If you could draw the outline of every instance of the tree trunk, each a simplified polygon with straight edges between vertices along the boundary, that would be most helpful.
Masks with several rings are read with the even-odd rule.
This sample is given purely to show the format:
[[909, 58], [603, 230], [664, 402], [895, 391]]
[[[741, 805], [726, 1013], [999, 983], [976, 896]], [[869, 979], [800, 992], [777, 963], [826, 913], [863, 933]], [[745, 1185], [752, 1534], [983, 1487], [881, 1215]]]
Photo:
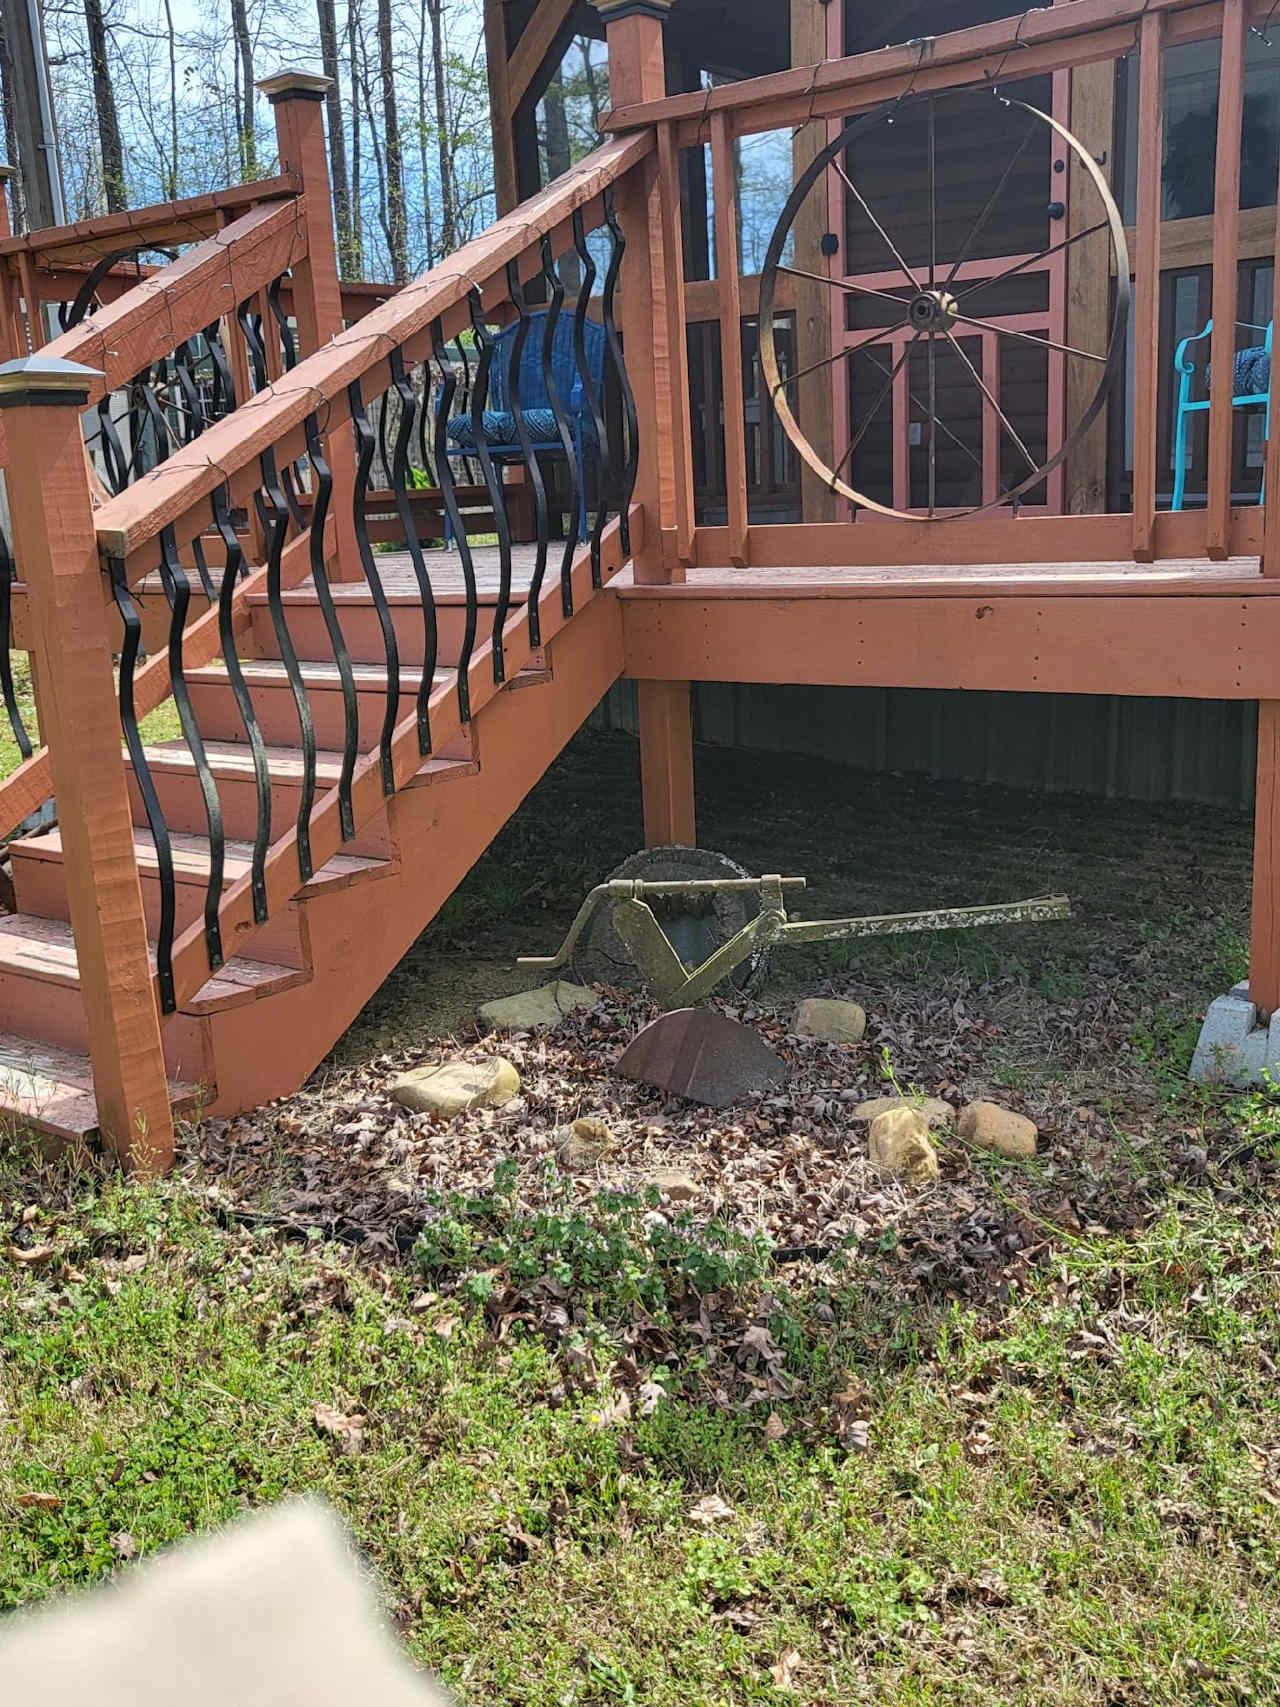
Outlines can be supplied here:
[[323, 69], [331, 84], [326, 96], [331, 177], [340, 269], [343, 278], [355, 278], [351, 223], [350, 194], [348, 184], [345, 138], [342, 110], [334, 0], [316, 0]]
[[456, 177], [452, 154], [452, 130], [448, 108], [442, 24], [443, 0], [427, 0], [431, 24], [435, 114], [441, 185], [441, 254], [447, 256], [458, 246], [458, 215]]
[[167, 195], [169, 200], [176, 200], [178, 196], [179, 166], [179, 135], [176, 42], [171, 0], [164, 0], [164, 8], [168, 41], [169, 77], [169, 102], [171, 169], [168, 174]]
[[108, 212], [122, 212], [126, 206], [122, 142], [107, 52], [107, 39], [101, 0], [83, 0], [90, 54], [91, 70], [106, 202]]
[[420, 168], [424, 223], [424, 264], [427, 269], [434, 265], [435, 255], [433, 197], [428, 160], [430, 127], [427, 115], [426, 76], [427, 0], [419, 0], [417, 59], [417, 110]]
[[[0, 23], [0, 77], [3, 83], [3, 118], [6, 161], [16, 167], [20, 161], [15, 103], [16, 98], [15, 71], [8, 38]], [[10, 202], [9, 207], [12, 230], [16, 233], [25, 232], [28, 228], [22, 172], [18, 171], [9, 181]]]
[[348, 0], [347, 23], [347, 43], [352, 110], [350, 227], [352, 277], [361, 278], [364, 269], [361, 181], [362, 150], [359, 57], [358, 53], [360, 25], [358, 0]]
[[253, 47], [248, 21], [246, 0], [231, 0], [231, 11], [242, 103], [237, 119], [240, 141], [240, 162], [243, 181], [253, 181], [258, 175], [254, 118], [254, 80]]
[[393, 282], [405, 283], [409, 275], [407, 248], [407, 223], [402, 154], [398, 117], [392, 48], [392, 27], [391, 0], [378, 0], [377, 27], [380, 79], [385, 128], [386, 232]]

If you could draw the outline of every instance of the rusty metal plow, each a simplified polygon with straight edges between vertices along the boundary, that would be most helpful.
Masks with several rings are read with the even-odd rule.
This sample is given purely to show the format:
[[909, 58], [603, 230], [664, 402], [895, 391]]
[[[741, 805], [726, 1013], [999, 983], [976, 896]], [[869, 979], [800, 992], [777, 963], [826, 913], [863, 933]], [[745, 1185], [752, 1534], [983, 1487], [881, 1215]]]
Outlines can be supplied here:
[[[689, 1006], [706, 996], [752, 954], [774, 946], [1056, 920], [1070, 917], [1070, 903], [1066, 896], [1051, 896], [991, 905], [823, 920], [789, 919], [782, 901], [786, 892], [805, 889], [805, 878], [768, 875], [757, 878], [671, 882], [625, 879], [606, 882], [589, 892], [558, 953], [549, 957], [521, 957], [517, 964], [547, 972], [570, 964], [577, 944], [598, 910], [611, 904], [613, 926], [663, 1012]], [[712, 894], [756, 892], [761, 900], [758, 915], [695, 967], [683, 962], [648, 901], [695, 902]]]

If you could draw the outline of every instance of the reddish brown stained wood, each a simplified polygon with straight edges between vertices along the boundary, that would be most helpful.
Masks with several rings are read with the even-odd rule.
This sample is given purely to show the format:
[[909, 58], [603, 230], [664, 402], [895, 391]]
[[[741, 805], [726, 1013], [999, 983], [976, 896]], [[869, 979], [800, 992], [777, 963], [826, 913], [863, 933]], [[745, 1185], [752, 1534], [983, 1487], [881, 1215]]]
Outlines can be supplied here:
[[1211, 382], [1208, 441], [1208, 486], [1206, 510], [1206, 540], [1210, 557], [1225, 557], [1230, 549], [1231, 468], [1234, 413], [1232, 407], [1238, 288], [1238, 219], [1245, 49], [1248, 29], [1246, 0], [1225, 0], [1223, 12], [1215, 167], [1212, 296], [1214, 326], [1211, 338]]
[[[528, 278], [537, 270], [537, 247], [543, 232], [563, 236], [563, 247], [569, 247], [568, 221], [573, 210], [599, 204], [604, 188], [641, 163], [652, 149], [652, 138], [641, 136], [604, 144], [544, 191], [458, 251], [448, 261], [407, 285], [269, 388], [127, 489], [97, 514], [102, 550], [126, 559], [164, 526], [181, 522], [179, 538], [186, 534], [184, 516], [227, 474], [245, 473], [237, 495], [246, 495], [260, 451], [275, 445], [282, 460], [301, 449], [301, 423], [322, 397], [328, 402], [331, 427], [348, 418], [345, 387], [355, 378], [366, 378], [369, 396], [389, 384], [388, 351], [398, 342], [411, 362], [428, 353], [432, 320], [454, 309], [460, 329], [471, 283], [490, 286], [492, 301], [505, 299], [504, 271], [508, 261], [526, 258]], [[191, 532], [205, 526], [201, 514]]]
[[696, 835], [692, 737], [691, 689], [689, 681], [643, 680], [638, 683], [637, 696], [644, 829], [646, 846], [695, 845]]
[[306, 198], [295, 198], [248, 211], [216, 236], [193, 247], [164, 269], [156, 271], [81, 324], [49, 342], [47, 355], [99, 368], [107, 377], [91, 391], [91, 401], [122, 384], [183, 341], [234, 310], [234, 306], [301, 260], [306, 247]]
[[[1265, 474], [1264, 533], [1262, 551], [1262, 571], [1269, 576], [1280, 576], [1280, 427], [1276, 423], [1275, 395], [1280, 386], [1280, 357], [1273, 353], [1271, 381], [1273, 400], [1273, 425], [1266, 449]], [[1280, 321], [1280, 264], [1274, 268], [1271, 316], [1273, 326]], [[1277, 197], [1275, 243], [1273, 254], [1280, 259], [1280, 188]]]
[[103, 1130], [124, 1161], [145, 1168], [167, 1168], [172, 1157], [173, 1127], [138, 874], [133, 856], [132, 825], [122, 760], [111, 658], [78, 409], [68, 403], [29, 406], [10, 413], [10, 497], [15, 553], [27, 582], [36, 653], [45, 693], [46, 733], [65, 849], [68, 907], [76, 942], [98, 1109]]
[[684, 257], [679, 162], [671, 125], [661, 125], [657, 133], [659, 195], [662, 217], [663, 243], [668, 275], [666, 291], [667, 341], [671, 371], [671, 400], [670, 427], [673, 462], [672, 511], [663, 514], [660, 527], [673, 529], [679, 563], [691, 561], [695, 520], [693, 489], [691, 413], [686, 316], [684, 297]]
[[1280, 700], [1260, 700], [1257, 754], [1249, 982], [1250, 998], [1268, 1014], [1280, 1009]]
[[746, 474], [745, 409], [741, 339], [741, 307], [739, 277], [739, 249], [734, 141], [728, 115], [720, 111], [711, 119], [711, 151], [714, 189], [716, 266], [719, 304], [724, 439], [730, 562], [745, 564], [748, 518]]
[[513, 114], [543, 65], [575, 6], [575, 0], [543, 0], [532, 13], [511, 54], [507, 67], [507, 111]]
[[512, 120], [513, 104], [510, 97], [505, 0], [484, 0], [484, 18], [494, 159], [496, 209], [500, 218], [510, 212], [519, 201]]
[[1150, 562], [1155, 552], [1157, 410], [1159, 382], [1159, 266], [1162, 205], [1163, 135], [1163, 18], [1154, 11], [1143, 18], [1140, 30], [1139, 135], [1137, 180], [1138, 230], [1135, 254], [1133, 496], [1132, 549], [1135, 559]]

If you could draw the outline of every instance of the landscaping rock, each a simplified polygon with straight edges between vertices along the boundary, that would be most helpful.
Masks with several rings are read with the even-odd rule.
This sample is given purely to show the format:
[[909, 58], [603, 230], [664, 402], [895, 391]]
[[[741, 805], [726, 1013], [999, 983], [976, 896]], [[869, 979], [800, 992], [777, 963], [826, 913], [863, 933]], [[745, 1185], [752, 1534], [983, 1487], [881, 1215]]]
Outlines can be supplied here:
[[581, 1117], [557, 1134], [557, 1152], [562, 1163], [570, 1168], [591, 1166], [596, 1163], [615, 1145], [614, 1133], [605, 1121], [591, 1117]]
[[1036, 1155], [1038, 1129], [1030, 1119], [992, 1102], [979, 1100], [968, 1105], [959, 1114], [958, 1129], [961, 1136], [982, 1147], [1012, 1158], [1024, 1158]]
[[662, 1168], [651, 1171], [640, 1181], [641, 1189], [655, 1188], [663, 1195], [675, 1201], [688, 1201], [700, 1195], [701, 1187], [692, 1176], [680, 1170]]
[[930, 1139], [927, 1121], [921, 1112], [905, 1104], [883, 1111], [872, 1120], [868, 1136], [869, 1153], [872, 1161], [884, 1171], [918, 1186], [934, 1183], [939, 1177], [938, 1157]]
[[928, 1126], [932, 1128], [951, 1127], [955, 1121], [955, 1111], [951, 1104], [938, 1097], [915, 1097], [893, 1094], [863, 1101], [852, 1110], [852, 1118], [856, 1121], [871, 1121], [881, 1114], [903, 1107], [914, 1108], [923, 1115]]
[[476, 1062], [458, 1059], [439, 1065], [414, 1069], [392, 1082], [388, 1089], [392, 1099], [414, 1112], [432, 1112], [445, 1119], [481, 1106], [501, 1106], [514, 1098], [520, 1091], [520, 1075], [510, 1062], [499, 1056]]
[[864, 1037], [866, 1026], [866, 1014], [864, 1009], [855, 1002], [825, 998], [806, 998], [799, 1003], [795, 1011], [791, 1028], [794, 1035], [813, 1037], [822, 1041], [838, 1043], [857, 1043]]
[[557, 1024], [566, 1014], [578, 1010], [595, 1008], [600, 1000], [593, 990], [567, 981], [559, 980], [535, 989], [496, 999], [485, 1004], [478, 1011], [478, 1019], [487, 1029], [530, 1030]]

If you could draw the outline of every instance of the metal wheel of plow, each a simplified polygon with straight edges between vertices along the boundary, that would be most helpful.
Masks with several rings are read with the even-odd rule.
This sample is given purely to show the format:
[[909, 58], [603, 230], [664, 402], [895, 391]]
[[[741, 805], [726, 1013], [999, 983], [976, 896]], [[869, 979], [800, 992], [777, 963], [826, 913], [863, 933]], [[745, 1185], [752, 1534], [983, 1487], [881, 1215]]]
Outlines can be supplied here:
[[[966, 235], [947, 257], [939, 253], [939, 212], [951, 216], [938, 187], [938, 123], [953, 102], [963, 102], [962, 116], [973, 122], [974, 92], [918, 97], [857, 116], [815, 157], [796, 183], [773, 231], [761, 277], [758, 340], [764, 381], [781, 425], [805, 464], [835, 493], [871, 512], [892, 518], [933, 520], [1014, 506], [1067, 458], [1097, 418], [1122, 365], [1130, 294], [1129, 262], [1122, 218], [1099, 166], [1085, 147], [1057, 120], [1025, 102], [998, 95], [992, 104], [1011, 128], [998, 177]], [[1094, 347], [1072, 345], [1022, 325], [1003, 325], [994, 317], [995, 286], [1059, 264], [1057, 259], [1093, 237], [1100, 237], [1092, 263], [1105, 269], [1113, 284], [1105, 336]], [[1036, 142], [1065, 153], [1075, 196], [1089, 195], [1088, 215], [1071, 234], [1045, 243], [1036, 253], [994, 260], [983, 273], [980, 240], [998, 230], [1000, 213], [1013, 207], [1015, 170]], [[1054, 392], [1051, 365], [1055, 361], [1097, 377], [1055, 451], [1039, 457], [1028, 447], [999, 398], [1000, 347], [1006, 340], [1043, 349], [1046, 356], [1046, 398]], [[820, 283], [885, 315], [885, 325], [876, 324], [820, 361], [783, 373], [775, 340], [774, 309], [779, 273]], [[812, 191], [827, 197], [830, 174], [838, 179], [845, 203], [865, 218], [869, 244], [883, 255], [882, 272], [898, 278], [872, 286], [835, 271], [829, 276], [783, 261], [797, 216]], [[919, 508], [895, 509], [854, 486], [848, 476], [857, 451], [906, 368], [907, 420], [926, 454], [927, 503]], [[925, 159], [901, 161], [904, 175], [918, 165], [926, 187], [927, 253], [920, 259], [921, 204], [916, 200], [908, 216], [880, 215], [857, 181], [856, 143], [880, 126], [924, 116]], [[849, 445], [834, 469], [814, 447], [797, 415], [797, 382], [856, 356], [863, 355], [879, 382], [872, 400], [850, 420]], [[1018, 474], [1006, 484], [997, 477], [998, 495], [971, 506], [937, 502], [939, 449], [960, 454], [983, 475], [983, 460], [963, 436], [953, 409], [950, 423], [939, 380], [940, 362], [948, 364], [947, 387], [976, 402], [980, 423], [990, 410], [995, 419], [997, 458], [1007, 445]], [[977, 336], [998, 343], [993, 371], [970, 358], [963, 342]], [[924, 383], [915, 383], [911, 358], [918, 349], [925, 358]]]

